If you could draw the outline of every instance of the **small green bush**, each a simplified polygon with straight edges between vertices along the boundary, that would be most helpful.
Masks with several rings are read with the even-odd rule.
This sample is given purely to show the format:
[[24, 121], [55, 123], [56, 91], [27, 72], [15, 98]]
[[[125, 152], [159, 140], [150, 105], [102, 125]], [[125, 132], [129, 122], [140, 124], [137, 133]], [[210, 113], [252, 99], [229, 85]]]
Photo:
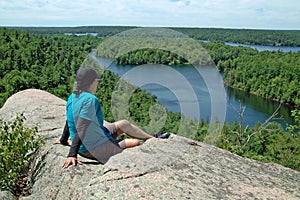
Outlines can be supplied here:
[[8, 190], [15, 194], [16, 184], [20, 176], [28, 166], [33, 153], [39, 147], [44, 143], [44, 141], [41, 136], [37, 136], [38, 129], [37, 126], [32, 128], [24, 127], [24, 122], [25, 118], [23, 114], [17, 114], [14, 120], [10, 122], [6, 122], [0, 119], [0, 180], [1, 190]]

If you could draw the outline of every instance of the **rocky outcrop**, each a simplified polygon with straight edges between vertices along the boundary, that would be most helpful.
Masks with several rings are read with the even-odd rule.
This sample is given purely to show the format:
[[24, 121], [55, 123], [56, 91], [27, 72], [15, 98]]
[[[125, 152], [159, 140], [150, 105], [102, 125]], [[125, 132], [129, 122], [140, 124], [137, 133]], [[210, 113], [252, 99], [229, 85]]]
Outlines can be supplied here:
[[209, 145], [178, 136], [172, 135], [170, 139], [165, 140], [159, 139], [150, 139], [141, 146], [123, 151], [122, 153], [112, 157], [105, 165], [79, 157], [85, 164], [77, 166], [72, 166], [64, 170], [60, 168], [65, 160], [69, 147], [60, 145], [53, 145], [53, 142], [59, 139], [65, 120], [65, 112], [64, 101], [46, 92], [37, 90], [26, 90], [13, 95], [0, 111], [1, 118], [9, 119], [14, 116], [16, 112], [24, 112], [28, 125], [39, 123], [41, 132], [46, 138], [46, 143], [39, 152], [34, 163], [32, 163], [31, 174], [29, 181], [31, 185], [31, 194], [20, 199], [155, 199], [287, 199], [300, 199], [300, 172], [289, 169], [276, 164], [267, 164], [240, 157], [229, 152]]

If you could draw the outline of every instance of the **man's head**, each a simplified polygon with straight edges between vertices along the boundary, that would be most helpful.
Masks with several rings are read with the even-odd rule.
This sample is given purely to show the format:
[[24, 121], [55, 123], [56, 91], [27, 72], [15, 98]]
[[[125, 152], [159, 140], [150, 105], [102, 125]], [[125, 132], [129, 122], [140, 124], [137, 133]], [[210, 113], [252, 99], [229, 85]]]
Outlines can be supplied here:
[[101, 77], [101, 73], [98, 72], [98, 74], [93, 68], [89, 67], [81, 67], [77, 70], [76, 77], [76, 87], [75, 91], [87, 91], [94, 82], [95, 80], [99, 80]]

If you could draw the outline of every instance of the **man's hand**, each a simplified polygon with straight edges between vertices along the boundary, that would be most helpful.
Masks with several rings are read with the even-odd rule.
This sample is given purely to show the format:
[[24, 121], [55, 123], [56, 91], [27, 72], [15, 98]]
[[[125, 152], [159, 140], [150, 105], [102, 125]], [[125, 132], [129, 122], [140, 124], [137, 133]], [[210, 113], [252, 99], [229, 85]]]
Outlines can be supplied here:
[[80, 164], [81, 166], [82, 162], [76, 159], [78, 158], [75, 157], [68, 157], [64, 163], [62, 167], [64, 168], [62, 169], [64, 169], [70, 166], [71, 165], [75, 165]]

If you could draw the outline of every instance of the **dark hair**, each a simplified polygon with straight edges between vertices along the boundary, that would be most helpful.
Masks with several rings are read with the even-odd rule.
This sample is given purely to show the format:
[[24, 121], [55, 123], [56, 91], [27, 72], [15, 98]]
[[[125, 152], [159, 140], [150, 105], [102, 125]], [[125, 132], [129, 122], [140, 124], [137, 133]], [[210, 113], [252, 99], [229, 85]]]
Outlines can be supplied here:
[[94, 81], [96, 79], [100, 79], [101, 77], [101, 73], [98, 72], [98, 74], [93, 68], [89, 67], [81, 67], [77, 70], [76, 77], [76, 84], [75, 88], [73, 92], [74, 93], [77, 95], [84, 91], [87, 91], [91, 85]]

